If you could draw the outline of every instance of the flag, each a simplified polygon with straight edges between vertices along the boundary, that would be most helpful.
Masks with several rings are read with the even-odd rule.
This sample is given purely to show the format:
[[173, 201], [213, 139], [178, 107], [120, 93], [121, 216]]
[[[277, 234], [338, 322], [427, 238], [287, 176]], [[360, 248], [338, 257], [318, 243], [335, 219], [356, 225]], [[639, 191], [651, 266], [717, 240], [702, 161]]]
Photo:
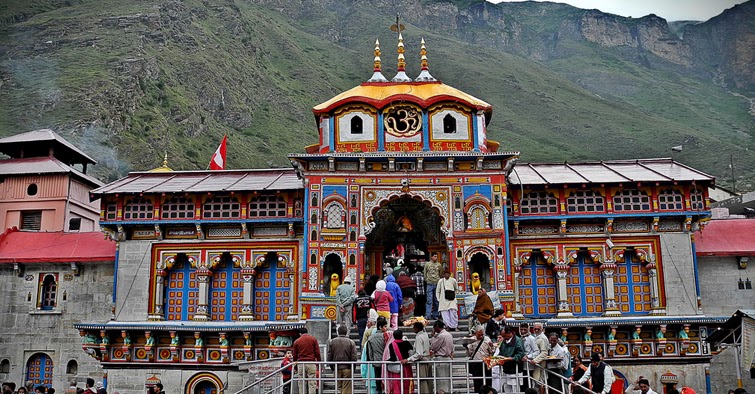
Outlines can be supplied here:
[[224, 170], [226, 166], [226, 152], [227, 136], [224, 136], [223, 140], [215, 152], [212, 156], [209, 166], [209, 170]]

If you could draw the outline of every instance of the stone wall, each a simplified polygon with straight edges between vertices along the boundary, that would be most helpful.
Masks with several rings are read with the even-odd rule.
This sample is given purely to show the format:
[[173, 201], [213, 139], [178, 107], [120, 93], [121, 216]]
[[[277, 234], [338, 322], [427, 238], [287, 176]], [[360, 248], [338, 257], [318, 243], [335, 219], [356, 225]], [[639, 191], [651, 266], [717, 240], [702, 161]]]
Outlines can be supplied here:
[[211, 374], [218, 378], [227, 389], [226, 393], [232, 393], [243, 387], [247, 381], [248, 374], [246, 371], [234, 370], [210, 370], [200, 371], [193, 369], [178, 370], [159, 368], [150, 369], [146, 368], [142, 369], [117, 369], [109, 370], [108, 375], [108, 393], [117, 392], [121, 394], [145, 394], [145, 383], [148, 378], [154, 377], [160, 380], [164, 387], [166, 393], [173, 394], [183, 393], [187, 392], [187, 385], [193, 378], [199, 374], [203, 376]]
[[[660, 381], [661, 375], [669, 371], [678, 376], [679, 380], [678, 389], [684, 386], [692, 387], [698, 393], [706, 393], [705, 386], [705, 368], [709, 364], [648, 364], [636, 363], [636, 365], [629, 366], [625, 365], [612, 365], [615, 371], [621, 372], [628, 380], [629, 384], [633, 384], [637, 380], [639, 376], [643, 376], [649, 380], [650, 386], [655, 392], [662, 393], [663, 386]], [[721, 393], [723, 392], [714, 390], [713, 393]]]
[[699, 256], [698, 261], [698, 271], [699, 275], [703, 310], [706, 316], [730, 316], [738, 309], [752, 309], [755, 304], [755, 289], [738, 290], [738, 282], [740, 278], [744, 281], [748, 278], [755, 283], [755, 256], [750, 256], [748, 265], [746, 269], [740, 269], [736, 257], [716, 256]]
[[143, 322], [147, 321], [149, 296], [149, 274], [153, 241], [141, 241], [131, 240], [127, 242], [121, 242], [118, 252], [118, 274], [116, 308], [116, 321], [136, 321]]
[[[727, 348], [717, 355], [711, 360], [711, 371], [712, 393], [724, 393], [731, 389], [737, 388], [737, 374], [735, 354], [733, 348]], [[749, 393], [755, 392], [755, 379], [751, 379], [749, 370], [742, 370], [743, 388]]]
[[[89, 377], [102, 382], [103, 371], [95, 359], [84, 353], [81, 346], [81, 337], [72, 324], [82, 322], [106, 322], [110, 320], [111, 312], [114, 266], [109, 262], [79, 264], [79, 276], [74, 275], [69, 264], [26, 264], [20, 277], [15, 273], [11, 264], [0, 264], [0, 311], [2, 330], [0, 337], [0, 360], [8, 359], [10, 363], [10, 374], [0, 374], [0, 380], [14, 382], [18, 385], [24, 382], [28, 360], [37, 353], [43, 353], [49, 356], [53, 363], [53, 387], [60, 392], [66, 389], [70, 380], [84, 381]], [[37, 309], [37, 302], [40, 273], [58, 273], [57, 305], [50, 311]], [[78, 366], [76, 374], [67, 374], [67, 365], [74, 360]]]
[[671, 316], [686, 316], [698, 314], [692, 248], [690, 234], [686, 233], [660, 233], [661, 260], [665, 290], [667, 310], [667, 314]]

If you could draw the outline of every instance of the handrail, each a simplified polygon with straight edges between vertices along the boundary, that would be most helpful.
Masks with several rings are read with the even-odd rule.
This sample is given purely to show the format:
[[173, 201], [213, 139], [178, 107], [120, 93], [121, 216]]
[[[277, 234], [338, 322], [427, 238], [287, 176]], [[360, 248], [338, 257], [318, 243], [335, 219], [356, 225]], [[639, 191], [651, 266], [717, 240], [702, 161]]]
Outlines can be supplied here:
[[[298, 362], [294, 362], [286, 366], [282, 366], [250, 384], [233, 393], [234, 394], [240, 394], [247, 390], [248, 390], [266, 380], [279, 374], [281, 374], [284, 369], [294, 369]], [[262, 361], [271, 361], [269, 360], [259, 360]]]

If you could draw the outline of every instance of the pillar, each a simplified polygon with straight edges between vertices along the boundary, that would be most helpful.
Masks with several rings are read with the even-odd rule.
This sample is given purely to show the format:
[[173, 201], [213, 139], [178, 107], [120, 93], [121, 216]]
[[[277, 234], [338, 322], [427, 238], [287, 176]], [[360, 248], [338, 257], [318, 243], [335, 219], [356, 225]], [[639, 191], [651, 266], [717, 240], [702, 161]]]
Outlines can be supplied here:
[[569, 265], [562, 260], [560, 260], [553, 266], [556, 273], [557, 281], [558, 309], [556, 318], [569, 318], [573, 316], [568, 300], [567, 285], [566, 279], [569, 269]]
[[613, 260], [606, 260], [600, 267], [603, 280], [602, 282], [603, 286], [604, 300], [604, 311], [603, 316], [621, 316], [621, 313], [618, 307], [616, 300], [614, 281], [614, 276], [617, 266]]

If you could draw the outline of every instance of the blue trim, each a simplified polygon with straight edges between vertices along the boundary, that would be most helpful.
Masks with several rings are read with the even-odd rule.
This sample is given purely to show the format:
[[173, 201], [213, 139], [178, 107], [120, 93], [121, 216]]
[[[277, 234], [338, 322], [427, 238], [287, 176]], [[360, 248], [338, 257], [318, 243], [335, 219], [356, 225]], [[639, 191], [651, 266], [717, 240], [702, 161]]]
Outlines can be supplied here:
[[379, 112], [378, 115], [378, 147], [378, 151], [384, 151], [385, 149], [385, 142], [384, 127], [383, 122], [384, 116], [383, 118], [383, 113]]
[[616, 213], [612, 214], [586, 215], [577, 214], [561, 215], [526, 215], [512, 216], [509, 220], [516, 221], [533, 220], [554, 219], [558, 220], [567, 219], [599, 218], [603, 219], [608, 218], [645, 217], [672, 217], [677, 216], [684, 217], [692, 215], [693, 216], [698, 216], [701, 218], [706, 218], [711, 216], [711, 212], [678, 211], [680, 212], [650, 212], [619, 214]]
[[477, 185], [468, 185], [462, 186], [463, 198], [466, 200], [478, 193], [487, 199], [492, 206], [492, 185], [488, 184], [479, 184]]
[[480, 151], [478, 135], [478, 118], [476, 114], [473, 114], [472, 118], [473, 128], [473, 151], [478, 152]]
[[291, 222], [296, 223], [300, 223], [305, 220], [302, 218], [276, 218], [254, 219], [242, 219], [221, 219], [199, 220], [166, 220], [122, 221], [104, 221], [100, 222], [100, 226], [115, 225], [153, 225], [188, 224], [192, 225], [201, 224], [237, 224], [239, 225], [243, 223], [287, 223]]
[[511, 259], [510, 250], [510, 242], [508, 214], [507, 209], [509, 200], [508, 197], [508, 192], [507, 197], [502, 206], [503, 213], [504, 217], [504, 238], [506, 250], [506, 262], [505, 267], [506, 271], [506, 275], [512, 282], [512, 288], [514, 279], [511, 273], [511, 268], [513, 264]]
[[334, 117], [330, 117], [329, 120], [329, 146], [330, 144], [329, 150], [332, 152], [336, 151], [335, 150], [335, 122]]
[[426, 151], [430, 151], [429, 138], [429, 117], [427, 112], [425, 111], [424, 110], [422, 115], [423, 121], [423, 128], [422, 132], [423, 144], [423, 150]]
[[[303, 261], [300, 261], [300, 272], [306, 273], [309, 260], [309, 244], [311, 235], [310, 232], [310, 218], [312, 209], [311, 204], [312, 191], [307, 187], [305, 190], [305, 199], [303, 216], [305, 220], [303, 221], [304, 233], [302, 239], [302, 255]], [[317, 202], [321, 202], [320, 197]]]
[[116, 302], [117, 298], [117, 288], [118, 276], [120, 245], [120, 241], [116, 241], [116, 247], [114, 261], [114, 270], [115, 268], [114, 277], [114, 281], [112, 295], [112, 301], [114, 306], [117, 306]]

